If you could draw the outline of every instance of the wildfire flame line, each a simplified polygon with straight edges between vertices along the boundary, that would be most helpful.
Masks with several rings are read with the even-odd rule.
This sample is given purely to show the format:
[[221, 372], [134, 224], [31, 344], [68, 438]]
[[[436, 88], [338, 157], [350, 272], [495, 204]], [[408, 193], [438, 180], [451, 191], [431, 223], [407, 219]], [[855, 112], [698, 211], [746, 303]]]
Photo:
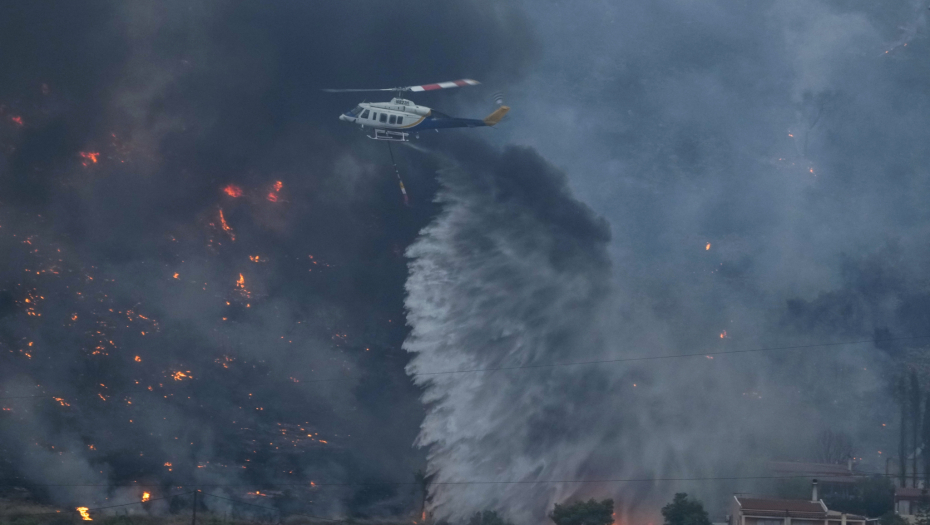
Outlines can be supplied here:
[[224, 215], [222, 208], [219, 208], [219, 217], [222, 230], [227, 233], [232, 241], [235, 241], [235, 234], [232, 229], [227, 222]]
[[92, 519], [89, 514], [89, 510], [88, 507], [77, 507], [76, 510], [80, 513], [82, 520], [87, 521], [92, 521]]

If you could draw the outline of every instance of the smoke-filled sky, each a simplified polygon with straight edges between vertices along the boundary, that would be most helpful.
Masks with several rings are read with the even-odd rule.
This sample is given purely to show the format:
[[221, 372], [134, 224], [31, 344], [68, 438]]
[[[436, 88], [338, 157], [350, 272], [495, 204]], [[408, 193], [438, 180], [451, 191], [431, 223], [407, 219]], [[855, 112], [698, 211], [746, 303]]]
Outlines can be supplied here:
[[[542, 522], [553, 503], [577, 497], [614, 497], [622, 519], [647, 521], [674, 491], [694, 492], [717, 512], [731, 492], [769, 489], [748, 481], [552, 483], [556, 480], [683, 478], [756, 475], [768, 459], [810, 459], [812, 438], [823, 429], [848, 432], [864, 465], [882, 465], [894, 442], [888, 384], [923, 340], [930, 319], [930, 290], [926, 279], [928, 182], [927, 4], [920, 2], [688, 2], [496, 2], [472, 0], [425, 5], [352, 2], [17, 3], [0, 7], [0, 470], [5, 489], [24, 486], [38, 498], [64, 505], [100, 506], [138, 499], [145, 482], [160, 496], [179, 486], [321, 516], [407, 516], [420, 512], [416, 471], [432, 474], [429, 507], [435, 517], [456, 519], [492, 507], [521, 523]], [[448, 130], [393, 149], [411, 202], [405, 207], [386, 148], [336, 118], [366, 95], [320, 93], [326, 87], [386, 87], [459, 78], [480, 79], [478, 87], [412, 96], [416, 102], [467, 118], [487, 115], [501, 90], [512, 114], [496, 129]], [[540, 368], [536, 365], [877, 339], [898, 341], [735, 355]], [[440, 372], [516, 366], [532, 368], [450, 374]]]

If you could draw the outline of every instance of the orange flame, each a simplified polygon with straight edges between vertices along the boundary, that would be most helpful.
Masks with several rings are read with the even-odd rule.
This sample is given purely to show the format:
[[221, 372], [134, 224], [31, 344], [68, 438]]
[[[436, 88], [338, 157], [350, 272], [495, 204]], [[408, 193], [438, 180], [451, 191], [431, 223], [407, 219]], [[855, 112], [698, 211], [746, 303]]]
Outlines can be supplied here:
[[271, 192], [266, 197], [268, 201], [272, 202], [276, 202], [278, 201], [278, 197], [276, 193], [272, 192]]
[[219, 216], [221, 227], [230, 237], [231, 241], [235, 241], [235, 235], [231, 228], [225, 219], [224, 214], [222, 209], [220, 207], [219, 212]]
[[61, 406], [65, 406], [66, 407], [71, 405], [65, 401], [64, 400], [63, 398], [59, 397], [53, 397], [53, 401], [54, 400], [60, 403]]
[[223, 192], [224, 192], [229, 196], [235, 198], [241, 197], [243, 194], [243, 190], [238, 186], [230, 184], [223, 188]]
[[[183, 372], [185, 371], [176, 371], [170, 376], [176, 381], [181, 381], [185, 379], [192, 379], [191, 372], [189, 371]], [[166, 466], [170, 466], [170, 464], [166, 464]]]
[[85, 167], [88, 166], [88, 161], [91, 163], [97, 164], [100, 153], [98, 152], [79, 152], [79, 156], [84, 159], [85, 159], [82, 163]]
[[87, 521], [92, 521], [92, 519], [89, 514], [89, 509], [86, 507], [77, 507], [76, 510], [80, 513], [82, 520]]
[[706, 245], [705, 250], [710, 250], [711, 246], [711, 244], [709, 241]]
[[139, 356], [135, 356], [134, 359], [135, 362], [141, 362], [141, 357]]
[[148, 492], [143, 492], [142, 498], [141, 500], [142, 502], [146, 502], [150, 500], [150, 493]]
[[727, 338], [727, 332], [728, 331], [724, 330], [719, 334], [720, 339]]

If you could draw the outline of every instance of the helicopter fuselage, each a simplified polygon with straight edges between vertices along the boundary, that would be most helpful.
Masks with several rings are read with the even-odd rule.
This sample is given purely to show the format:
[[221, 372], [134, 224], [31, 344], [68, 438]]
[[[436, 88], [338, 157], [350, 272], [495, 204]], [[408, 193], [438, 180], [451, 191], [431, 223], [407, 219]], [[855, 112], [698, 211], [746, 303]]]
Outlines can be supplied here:
[[395, 140], [404, 141], [409, 133], [432, 129], [491, 126], [497, 124], [509, 108], [503, 106], [483, 120], [452, 117], [402, 98], [393, 98], [390, 102], [362, 103], [339, 116], [340, 120], [360, 125], [363, 129], [369, 128], [375, 131], [371, 138], [382, 140]]

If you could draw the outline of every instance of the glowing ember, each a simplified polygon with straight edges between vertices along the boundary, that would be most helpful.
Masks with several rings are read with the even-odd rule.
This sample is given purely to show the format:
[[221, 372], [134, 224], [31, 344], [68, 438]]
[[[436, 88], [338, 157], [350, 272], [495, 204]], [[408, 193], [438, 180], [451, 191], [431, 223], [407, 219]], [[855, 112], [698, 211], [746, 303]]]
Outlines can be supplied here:
[[278, 201], [278, 197], [276, 193], [272, 192], [271, 192], [266, 197], [268, 201], [272, 202], [276, 202]]
[[706, 245], [705, 250], [710, 250], [711, 246], [711, 244], [709, 241]]
[[256, 255], [254, 256], [249, 256], [249, 259], [253, 262], [260, 262], [260, 256]]
[[13, 116], [9, 118], [11, 119], [10, 120], [19, 126], [23, 126], [24, 124], [21, 116]]
[[141, 500], [142, 502], [146, 502], [150, 500], [150, 493], [148, 492], [143, 492], [142, 498]]
[[173, 275], [174, 280], [179, 278], [179, 273], [175, 272]]
[[[191, 372], [189, 371], [183, 372], [185, 371], [176, 371], [170, 376], [176, 381], [181, 381], [185, 379], [192, 379]], [[170, 466], [169, 464], [165, 466]]]
[[726, 330], [723, 330], [719, 335], [720, 339], [727, 338], [727, 334]]
[[141, 362], [141, 357], [139, 356], [135, 356], [134, 359], [135, 362]]
[[223, 192], [229, 196], [235, 198], [240, 198], [243, 194], [243, 190], [239, 187], [235, 185], [231, 184], [223, 188]]
[[98, 152], [79, 152], [79, 156], [85, 160], [81, 162], [83, 166], [87, 167], [90, 163], [97, 164], [100, 153]]
[[92, 519], [89, 514], [89, 509], [86, 507], [79, 507], [75, 509], [80, 513], [82, 520], [87, 521], [92, 521]]
[[280, 181], [276, 181], [274, 185], [273, 184], [273, 188], [275, 192], [279, 192], [282, 188], [283, 187], [283, 183]]
[[222, 209], [219, 209], [219, 216], [221, 228], [227, 233], [232, 241], [235, 241], [235, 235], [231, 228], [225, 219], [225, 217]]
[[54, 400], [60, 403], [60, 405], [66, 407], [71, 405], [65, 401], [64, 400], [63, 398], [59, 397], [53, 397], [53, 401]]

